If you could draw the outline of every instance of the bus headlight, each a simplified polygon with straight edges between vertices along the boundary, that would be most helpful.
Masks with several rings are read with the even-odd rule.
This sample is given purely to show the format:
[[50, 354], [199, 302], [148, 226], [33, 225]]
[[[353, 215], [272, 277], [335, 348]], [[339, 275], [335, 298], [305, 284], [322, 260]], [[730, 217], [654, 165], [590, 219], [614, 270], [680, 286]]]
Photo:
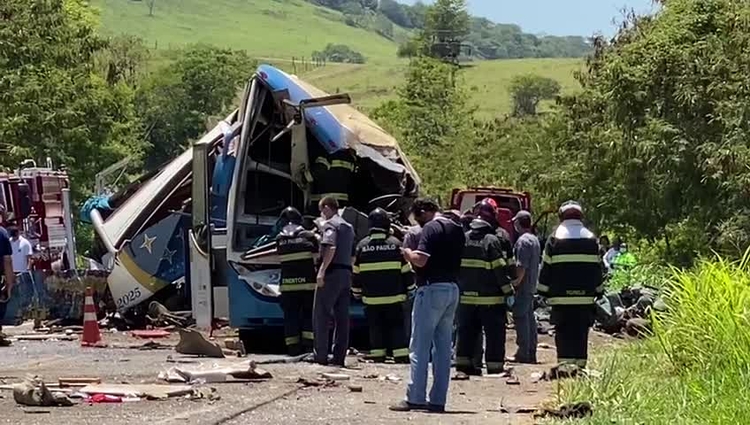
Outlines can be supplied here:
[[280, 295], [279, 289], [280, 279], [280, 269], [266, 269], [253, 271], [242, 264], [230, 261], [230, 265], [237, 273], [240, 279], [246, 283], [252, 289], [262, 295], [268, 297], [275, 298]]

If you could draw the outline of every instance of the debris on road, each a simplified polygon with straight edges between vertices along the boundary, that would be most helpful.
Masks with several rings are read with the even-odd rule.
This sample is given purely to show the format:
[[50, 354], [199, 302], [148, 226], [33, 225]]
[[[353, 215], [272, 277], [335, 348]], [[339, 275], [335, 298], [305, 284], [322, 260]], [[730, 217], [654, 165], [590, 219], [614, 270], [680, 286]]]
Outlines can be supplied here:
[[557, 419], [581, 419], [591, 415], [593, 412], [593, 408], [589, 402], [577, 402], [579, 403], [568, 404], [564, 405], [557, 409], [544, 408], [539, 413], [534, 415], [537, 418], [547, 418], [549, 417]]
[[69, 335], [64, 333], [53, 334], [45, 333], [40, 333], [38, 334], [33, 334], [13, 335], [12, 339], [20, 341], [46, 341], [51, 340], [72, 341], [77, 339], [77, 337], [73, 335]]
[[[649, 318], [652, 312], [662, 312], [666, 310], [666, 306], [659, 295], [659, 291], [655, 288], [644, 286], [625, 287], [617, 292], [609, 292], [596, 300], [596, 310], [594, 328], [602, 332], [613, 335], [619, 335], [624, 331], [632, 336], [641, 337], [649, 334], [651, 326]], [[538, 323], [538, 333], [553, 335], [553, 326], [549, 325], [551, 309], [542, 297], [536, 296], [534, 313]], [[550, 345], [542, 343], [537, 348], [555, 348]]]
[[321, 376], [329, 380], [335, 381], [348, 380], [350, 379], [350, 376], [345, 374], [331, 373], [322, 373]]
[[101, 379], [92, 377], [74, 377], [72, 378], [59, 378], [58, 383], [60, 387], [83, 386], [93, 384], [101, 384]]
[[135, 330], [130, 332], [130, 335], [137, 338], [147, 339], [151, 339], [164, 338], [168, 337], [172, 334], [170, 332], [160, 329], [155, 329], [151, 330]]
[[21, 383], [13, 385], [13, 396], [16, 403], [21, 405], [30, 406], [42, 406], [46, 407], [57, 406], [72, 406], [73, 402], [63, 392], [51, 392], [41, 380], [35, 378], [25, 380]]
[[301, 384], [305, 387], [334, 387], [340, 385], [336, 381], [325, 379], [312, 379], [303, 377], [299, 377], [295, 383]]
[[273, 378], [271, 373], [263, 369], [257, 368], [256, 364], [251, 361], [248, 365], [236, 366], [222, 369], [200, 370], [187, 370], [175, 367], [171, 368], [166, 372], [159, 373], [158, 378], [167, 382], [198, 383], [213, 383], [228, 382], [230, 377], [237, 380], [265, 380]]
[[190, 394], [193, 390], [193, 386], [179, 385], [143, 384], [138, 385], [128, 384], [103, 384], [99, 385], [89, 385], [80, 389], [81, 393], [92, 395], [93, 394], [104, 394], [124, 397], [134, 397], [152, 399], [162, 399]]
[[222, 358], [226, 357], [222, 349], [217, 343], [207, 340], [199, 331], [192, 329], [179, 329], [180, 340], [174, 350], [181, 354], [203, 356], [205, 357]]

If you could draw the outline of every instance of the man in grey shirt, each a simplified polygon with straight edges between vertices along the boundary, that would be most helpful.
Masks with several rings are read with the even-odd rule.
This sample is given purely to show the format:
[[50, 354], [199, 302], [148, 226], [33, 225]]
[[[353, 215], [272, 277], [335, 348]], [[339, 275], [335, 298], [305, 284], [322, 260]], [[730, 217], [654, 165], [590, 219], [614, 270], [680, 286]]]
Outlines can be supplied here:
[[323, 226], [323, 235], [320, 243], [321, 247], [320, 264], [317, 276], [317, 286], [315, 295], [313, 319], [315, 355], [315, 361], [320, 364], [327, 365], [330, 346], [328, 325], [333, 319], [334, 327], [333, 365], [344, 366], [349, 343], [349, 314], [352, 268], [352, 259], [354, 252], [354, 234], [353, 227], [338, 215], [338, 203], [335, 198], [326, 196], [320, 201], [319, 206], [322, 217], [326, 220]]
[[536, 363], [537, 333], [537, 324], [534, 314], [533, 303], [538, 278], [541, 253], [539, 239], [531, 232], [532, 226], [532, 218], [530, 212], [522, 210], [518, 212], [513, 219], [514, 227], [520, 236], [515, 244], [514, 251], [517, 274], [513, 284], [515, 288], [515, 301], [513, 307], [513, 316], [517, 335], [516, 342], [518, 347], [513, 361], [520, 363]]

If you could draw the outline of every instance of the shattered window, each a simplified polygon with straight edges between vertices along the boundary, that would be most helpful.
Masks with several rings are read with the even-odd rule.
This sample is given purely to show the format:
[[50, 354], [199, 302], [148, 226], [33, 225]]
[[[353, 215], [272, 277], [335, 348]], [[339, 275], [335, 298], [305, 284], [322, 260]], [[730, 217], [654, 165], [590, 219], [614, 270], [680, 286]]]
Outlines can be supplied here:
[[290, 180], [284, 177], [274, 175], [263, 172], [251, 171], [248, 173], [245, 187], [246, 189], [244, 203], [244, 214], [249, 215], [278, 217], [282, 210], [288, 206], [294, 206], [301, 210], [304, 198], [301, 190]]

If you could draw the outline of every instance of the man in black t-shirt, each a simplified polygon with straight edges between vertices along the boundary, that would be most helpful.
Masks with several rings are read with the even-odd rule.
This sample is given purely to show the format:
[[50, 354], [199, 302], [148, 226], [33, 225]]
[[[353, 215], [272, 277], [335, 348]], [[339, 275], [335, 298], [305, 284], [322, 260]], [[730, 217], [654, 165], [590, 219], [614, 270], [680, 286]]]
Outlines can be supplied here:
[[[454, 317], [458, 302], [459, 292], [457, 285], [465, 239], [462, 227], [454, 221], [442, 216], [436, 203], [429, 200], [416, 200], [412, 207], [412, 212], [416, 221], [423, 226], [417, 249], [403, 248], [404, 258], [414, 266], [419, 287], [415, 296], [412, 314], [412, 331], [410, 345], [411, 374], [406, 399], [390, 408], [395, 411], [424, 410], [444, 412], [450, 379], [452, 336]], [[431, 347], [434, 348], [432, 361], [433, 365], [434, 379], [428, 403], [426, 389]]]

